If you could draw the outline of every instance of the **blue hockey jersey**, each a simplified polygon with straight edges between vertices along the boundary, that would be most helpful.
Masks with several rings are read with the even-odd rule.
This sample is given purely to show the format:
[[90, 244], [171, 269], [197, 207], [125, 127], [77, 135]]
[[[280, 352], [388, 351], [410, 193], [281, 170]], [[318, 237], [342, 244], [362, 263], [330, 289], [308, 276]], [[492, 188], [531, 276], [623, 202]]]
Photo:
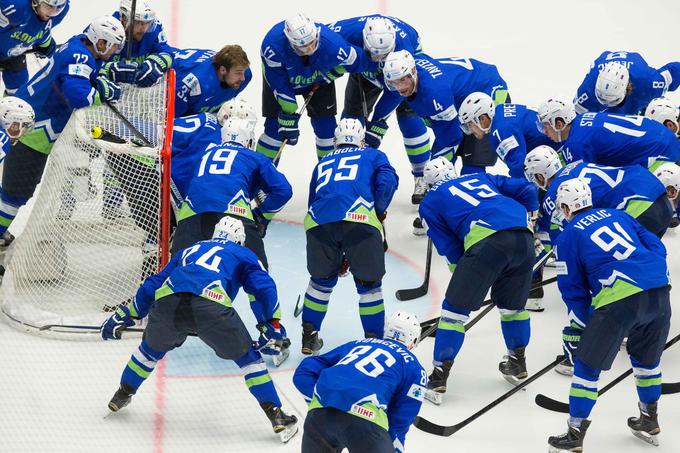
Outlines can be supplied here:
[[489, 134], [490, 145], [509, 168], [509, 176], [517, 178], [525, 178], [524, 169], [524, 161], [527, 153], [537, 147], [543, 145], [554, 146], [553, 142], [537, 127], [538, 115], [536, 111], [523, 105], [517, 104], [498, 104], [495, 109], [495, 113]]
[[[360, 49], [363, 49], [363, 29], [368, 18], [385, 18], [389, 20], [394, 24], [395, 32], [395, 47], [394, 51], [406, 50], [414, 55], [422, 52], [421, 40], [417, 31], [411, 26], [405, 22], [394, 17], [377, 14], [355, 17], [334, 22], [327, 25], [329, 29], [339, 34], [350, 44]], [[381, 63], [370, 61], [370, 54], [366, 63], [367, 67], [360, 74], [377, 86], [384, 89], [381, 68]]]
[[577, 215], [568, 223], [556, 243], [556, 263], [558, 286], [569, 311], [571, 321], [583, 328], [587, 322], [590, 312], [642, 291], [669, 285], [668, 269], [666, 263], [666, 250], [660, 239], [641, 226], [638, 222], [625, 212], [612, 209], [590, 209]]
[[199, 114], [175, 119], [173, 123], [172, 150], [171, 177], [177, 192], [173, 194], [178, 206], [185, 199], [189, 185], [204, 154], [211, 145], [221, 145], [221, 129], [216, 117], [208, 112]]
[[177, 85], [176, 90], [175, 117], [187, 116], [204, 112], [216, 113], [223, 103], [235, 97], [246, 88], [252, 79], [252, 73], [249, 67], [245, 73], [245, 81], [236, 89], [230, 87], [220, 81], [212, 61], [215, 52], [211, 50], [193, 49], [184, 49], [176, 53], [173, 65], [176, 72]]
[[438, 253], [447, 259], [452, 271], [465, 250], [487, 237], [499, 231], [511, 229], [532, 228], [527, 212], [538, 210], [538, 197], [536, 187], [527, 180], [483, 173], [479, 173], [438, 181], [426, 194], [419, 207], [419, 214]]
[[271, 28], [264, 38], [261, 47], [261, 55], [264, 77], [274, 94], [283, 111], [287, 113], [294, 113], [297, 109], [296, 94], [302, 94], [304, 89], [316, 84], [329, 83], [346, 73], [360, 73], [370, 61], [362, 49], [351, 45], [339, 35], [320, 23], [315, 24], [320, 28], [319, 42], [316, 50], [311, 56], [300, 56], [295, 53], [284, 33], [284, 22], [280, 22]]
[[95, 90], [97, 73], [101, 64], [88, 49], [83, 41], [88, 41], [83, 33], [71, 38], [55, 52], [53, 58], [32, 77], [29, 82], [18, 90], [16, 95], [29, 103], [35, 111], [35, 126], [33, 132], [21, 138], [20, 141], [35, 150], [46, 154], [50, 152], [54, 143], [63, 130], [69, 119], [73, 110], [100, 103], [99, 93]]
[[279, 172], [266, 156], [238, 145], [228, 143], [217, 146], [212, 146], [204, 152], [189, 187], [178, 217], [178, 221], [200, 213], [208, 212], [225, 213], [253, 220], [250, 204], [253, 194], [261, 189], [268, 195], [260, 208], [266, 218], [270, 219], [292, 198], [292, 188], [283, 174]]
[[[275, 318], [280, 319], [280, 313], [276, 285], [253, 252], [245, 247], [227, 240], [213, 239], [199, 242], [177, 253], [159, 273], [148, 277], [139, 288], [130, 309], [132, 316], [138, 318], [145, 317], [156, 300], [174, 293], [191, 293], [229, 307], [242, 286], [247, 294], [255, 296], [255, 300], [261, 305], [262, 321]], [[254, 309], [255, 314], [261, 310]]]
[[305, 229], [309, 229], [319, 225], [339, 221], [346, 221], [369, 224], [382, 231], [382, 226], [376, 215], [385, 213], [398, 186], [398, 176], [383, 152], [373, 148], [344, 147], [332, 152], [319, 161], [312, 174], [309, 188], [308, 211], [304, 221]]
[[11, 141], [9, 136], [0, 126], [0, 164], [3, 162], [7, 154], [10, 150], [11, 146]]
[[52, 41], [51, 29], [61, 23], [70, 8], [70, 0], [58, 15], [43, 22], [36, 15], [32, 6], [32, 0], [0, 0], [0, 61], [21, 55], [36, 46], [45, 47]]
[[[627, 115], [634, 115], [643, 114], [646, 107], [652, 99], [663, 96], [667, 90], [673, 91], [677, 89], [680, 84], [680, 63], [670, 63], [659, 69], [651, 68], [639, 53], [623, 51], [604, 51], [593, 63], [589, 71], [577, 91], [574, 102], [577, 113], [594, 112], [603, 112]], [[632, 92], [627, 95], [623, 103], [614, 107], [606, 107], [597, 100], [595, 93], [596, 81], [601, 70], [608, 62], [618, 62], [626, 66], [629, 71], [629, 81], [632, 85]]]
[[665, 187], [652, 173], [643, 167], [637, 165], [622, 167], [610, 167], [578, 161], [570, 164], [561, 169], [554, 177], [544, 197], [542, 205], [542, 212], [538, 223], [540, 231], [549, 231], [553, 245], [564, 227], [564, 216], [555, 201], [558, 188], [564, 181], [576, 178], [585, 178], [592, 192], [592, 200], [594, 208], [608, 208], [624, 210], [632, 216], [636, 218], [648, 209], [656, 199], [666, 192]]
[[641, 165], [645, 167], [650, 167], [658, 160], [677, 162], [680, 158], [680, 142], [670, 130], [658, 122], [641, 116], [626, 116], [603, 113], [585, 113], [576, 117], [571, 124], [569, 134], [561, 150], [566, 163], [574, 162], [580, 160], [610, 166]]
[[[129, 46], [131, 45], [131, 59], [139, 64], [151, 55], [155, 55], [160, 57], [166, 61], [168, 67], [171, 66], [175, 52], [178, 50], [169, 45], [167, 41], [167, 37], [162, 22], [156, 18], [150, 25], [140, 42], [134, 41], [131, 43], [126, 40], [125, 44], [120, 53], [111, 59], [113, 61], [118, 61], [126, 58]], [[116, 11], [111, 15], [120, 21], [121, 16], [120, 11]]]
[[331, 407], [370, 421], [389, 431], [397, 452], [403, 452], [406, 434], [420, 409], [427, 384], [427, 374], [414, 354], [400, 343], [392, 340], [374, 339], [364, 339], [349, 342], [325, 354], [306, 358], [300, 364], [293, 375], [293, 383], [309, 403], [309, 410], [325, 407]]
[[[431, 151], [433, 157], [451, 155], [462, 139], [462, 134], [457, 116], [459, 107], [467, 95], [476, 91], [484, 92], [494, 98], [496, 103], [503, 103], [507, 97], [507, 85], [498, 72], [496, 66], [472, 59], [455, 57], [439, 59], [435, 59], [425, 54], [414, 55], [417, 73], [417, 91], [407, 99], [410, 107], [422, 118], [428, 122], [435, 136]], [[372, 118], [386, 118], [404, 99], [394, 92], [386, 93], [377, 103]]]

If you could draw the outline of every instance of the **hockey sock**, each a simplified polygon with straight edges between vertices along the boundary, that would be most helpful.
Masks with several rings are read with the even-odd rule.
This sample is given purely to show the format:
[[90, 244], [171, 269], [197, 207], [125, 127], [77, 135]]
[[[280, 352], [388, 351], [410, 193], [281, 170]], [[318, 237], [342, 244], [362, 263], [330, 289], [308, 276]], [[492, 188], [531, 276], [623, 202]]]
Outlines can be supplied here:
[[304, 297], [304, 306], [302, 314], [302, 321], [311, 323], [314, 327], [316, 331], [319, 331], [327, 311], [329, 300], [334, 287], [337, 283], [338, 277], [334, 277], [325, 279], [314, 278], [310, 278], [309, 284]]
[[478, 173], [484, 173], [485, 171], [485, 167], [476, 166], [470, 165], [463, 165], [461, 169], [461, 176], [464, 175]]
[[570, 419], [587, 419], [596, 402], [598, 395], [598, 389], [597, 389], [600, 370], [588, 367], [577, 358], [574, 358], [574, 371], [571, 384], [569, 400]]
[[641, 403], [645, 404], [656, 403], [660, 398], [661, 394], [662, 372], [661, 374], [660, 361], [650, 365], [643, 365], [634, 358], [630, 358], [634, 374], [638, 396]]
[[441, 366], [441, 363], [447, 360], [454, 360], [462, 347], [465, 336], [465, 323], [469, 318], [470, 311], [468, 310], [455, 307], [446, 299], [443, 300], [441, 314], [436, 333], [433, 358], [433, 362], [435, 366]]
[[334, 116], [322, 116], [320, 117], [311, 117], [311, 123], [316, 136], [316, 150], [318, 159], [321, 159], [334, 150], [334, 132], [337, 125]]
[[122, 374], [120, 383], [133, 388], [135, 392], [148, 377], [154, 369], [158, 361], [164, 357], [165, 353], [154, 350], [143, 339], [137, 350], [133, 353]]
[[366, 285], [355, 278], [354, 280], [359, 297], [359, 308], [361, 323], [366, 336], [372, 334], [379, 338], [383, 338], [385, 317], [382, 291], [381, 286], [381, 281]]
[[235, 361], [240, 368], [249, 391], [256, 399], [260, 403], [264, 403], [268, 402], [273, 404], [277, 407], [281, 407], [281, 402], [265, 364], [260, 353], [254, 349], [251, 348], [245, 355]]
[[403, 136], [404, 143], [407, 155], [412, 167], [412, 172], [414, 176], [422, 176], [424, 167], [430, 158], [430, 147], [429, 134], [425, 125], [420, 117], [412, 115], [399, 115], [398, 113], [397, 118], [398, 124]]
[[278, 131], [278, 123], [277, 118], [265, 118], [264, 132], [258, 140], [256, 147], [256, 151], [266, 156], [271, 159], [274, 159], [280, 148], [282, 143]]
[[513, 310], [499, 309], [501, 316], [501, 329], [507, 349], [511, 351], [528, 345], [530, 337], [530, 319], [529, 312], [525, 310]]
[[15, 218], [20, 207], [24, 205], [28, 200], [24, 198], [14, 197], [1, 192], [0, 197], [0, 238], [9, 227]]

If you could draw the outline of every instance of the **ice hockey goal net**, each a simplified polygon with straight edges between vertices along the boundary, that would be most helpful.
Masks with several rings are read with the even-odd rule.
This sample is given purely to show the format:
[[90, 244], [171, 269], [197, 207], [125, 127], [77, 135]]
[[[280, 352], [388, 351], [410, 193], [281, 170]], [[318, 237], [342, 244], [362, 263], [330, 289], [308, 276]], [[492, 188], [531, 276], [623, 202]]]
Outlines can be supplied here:
[[[97, 327], [111, 314], [113, 308], [133, 297], [141, 281], [167, 262], [168, 248], [170, 149], [174, 111], [174, 72], [170, 71], [164, 81], [149, 88], [124, 87], [123, 95], [113, 109], [105, 104], [75, 111], [50, 154], [42, 180], [24, 230], [15, 240], [5, 258], [5, 272], [0, 290], [2, 312], [18, 327], [37, 333], [79, 333], [78, 337], [98, 337]], [[105, 132], [103, 137], [93, 139], [93, 127]], [[134, 128], [148, 141], [140, 147]]]

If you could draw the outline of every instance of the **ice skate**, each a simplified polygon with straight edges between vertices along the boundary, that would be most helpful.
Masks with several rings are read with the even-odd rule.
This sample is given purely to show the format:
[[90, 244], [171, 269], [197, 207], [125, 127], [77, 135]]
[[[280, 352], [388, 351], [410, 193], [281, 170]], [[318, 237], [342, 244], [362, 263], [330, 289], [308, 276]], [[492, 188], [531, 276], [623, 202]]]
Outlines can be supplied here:
[[426, 235], [426, 232], [423, 223], [422, 225], [422, 220], [418, 217], [416, 217], [413, 222], [413, 234], [417, 236], [422, 236]]
[[559, 374], [566, 376], [573, 376], [574, 368], [573, 364], [567, 356], [555, 367], [555, 371]]
[[303, 323], [302, 346], [301, 352], [305, 355], [318, 355], [319, 352], [323, 345], [323, 340], [319, 338], [318, 331], [315, 331], [313, 325], [307, 322]]
[[412, 204], [416, 205], [420, 204], [426, 193], [428, 189], [427, 185], [423, 176], [414, 176], [414, 191], [411, 200]]
[[271, 403], [261, 403], [260, 405], [271, 422], [274, 432], [278, 434], [282, 442], [286, 443], [298, 432], [297, 419], [294, 415], [288, 415], [284, 413], [280, 407], [276, 407]]
[[452, 359], [443, 362], [441, 366], [435, 366], [428, 379], [428, 387], [425, 393], [425, 398], [435, 404], [440, 405], [443, 400], [443, 395], [447, 389], [446, 383], [453, 363]]
[[633, 434], [638, 438], [654, 446], [660, 446], [657, 437], [661, 430], [658, 423], [657, 408], [657, 403], [647, 404], [645, 410], [639, 402], [640, 416], [638, 417], [632, 417], [628, 418], [627, 423]]
[[516, 386], [528, 377], [525, 356], [525, 348], [519, 348], [504, 356], [504, 361], [499, 364], [499, 370], [507, 381]]
[[108, 408], [113, 412], [117, 412], [129, 404], [134, 393], [133, 389], [125, 384], [121, 384], [119, 388], [114, 395], [108, 404]]
[[583, 419], [578, 429], [569, 425], [568, 430], [565, 434], [557, 436], [550, 436], [548, 440], [549, 448], [549, 453], [579, 453], [583, 451], [583, 441], [587, 430], [591, 421]]

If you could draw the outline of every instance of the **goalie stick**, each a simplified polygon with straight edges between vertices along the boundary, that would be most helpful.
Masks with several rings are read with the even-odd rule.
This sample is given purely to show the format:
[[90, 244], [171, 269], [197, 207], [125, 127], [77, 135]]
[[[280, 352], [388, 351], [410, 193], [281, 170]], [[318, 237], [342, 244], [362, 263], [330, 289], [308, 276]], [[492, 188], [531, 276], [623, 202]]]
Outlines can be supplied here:
[[[556, 412], [569, 413], [569, 404], [551, 398], [543, 394], [538, 393], [535, 398], [535, 403], [542, 408]], [[604, 387], [598, 391], [598, 397], [602, 395], [629, 376], [633, 373], [633, 369], [630, 368], [617, 377]], [[676, 383], [661, 384], [661, 393], [664, 394], [680, 393], [680, 382]], [[664, 347], [664, 351], [680, 340], [680, 335], [679, 335], [668, 341]]]
[[396, 299], [400, 301], [407, 301], [422, 297], [427, 294], [429, 286], [432, 256], [432, 239], [428, 237], [426, 257], [426, 262], [423, 283], [418, 287], [414, 288], [397, 290], [395, 294]]
[[493, 408], [545, 374], [555, 367], [560, 362], [565, 358], [561, 354], [552, 362], [504, 394], [464, 420], [454, 425], [439, 425], [419, 416], [414, 421], [413, 425], [417, 428], [430, 434], [448, 437], [455, 433]]

